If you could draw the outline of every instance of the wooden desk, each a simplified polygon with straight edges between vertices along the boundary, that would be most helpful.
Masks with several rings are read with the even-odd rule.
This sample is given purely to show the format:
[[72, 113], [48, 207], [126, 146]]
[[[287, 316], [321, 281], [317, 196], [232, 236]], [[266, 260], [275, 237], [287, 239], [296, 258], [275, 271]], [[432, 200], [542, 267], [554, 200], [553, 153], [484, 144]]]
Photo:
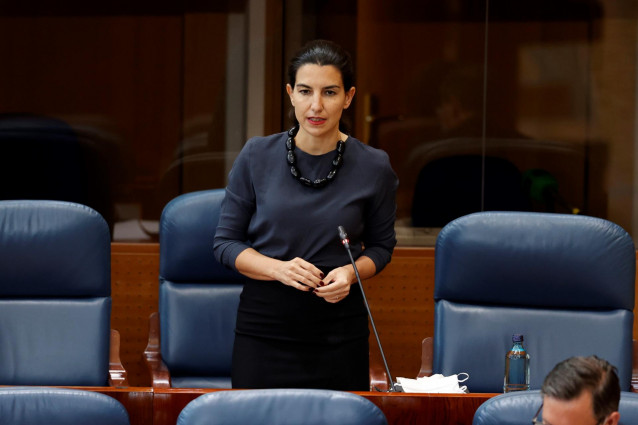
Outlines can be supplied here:
[[[383, 411], [390, 425], [405, 425], [409, 424], [422, 425], [471, 425], [473, 416], [476, 410], [482, 403], [497, 394], [478, 394], [454, 395], [364, 392], [355, 392], [370, 400]], [[154, 414], [153, 425], [175, 425], [180, 412], [188, 403], [203, 394], [218, 391], [213, 389], [155, 389], [153, 399], [153, 410]]]
[[364, 392], [359, 394], [376, 404], [384, 413], [390, 425], [400, 424], [431, 425], [471, 425], [474, 413], [483, 402], [498, 394], [486, 394], [482, 393], [472, 394], [416, 394], [394, 393], [372, 393]]

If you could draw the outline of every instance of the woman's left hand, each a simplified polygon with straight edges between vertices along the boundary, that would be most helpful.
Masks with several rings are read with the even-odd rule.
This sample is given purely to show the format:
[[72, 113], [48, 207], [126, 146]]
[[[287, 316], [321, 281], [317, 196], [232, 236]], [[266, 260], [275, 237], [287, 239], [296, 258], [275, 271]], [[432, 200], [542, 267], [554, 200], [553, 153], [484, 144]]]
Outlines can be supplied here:
[[315, 289], [314, 293], [329, 303], [337, 303], [344, 299], [350, 293], [350, 286], [354, 280], [354, 269], [350, 266], [344, 266], [331, 270], [322, 281], [326, 284]]

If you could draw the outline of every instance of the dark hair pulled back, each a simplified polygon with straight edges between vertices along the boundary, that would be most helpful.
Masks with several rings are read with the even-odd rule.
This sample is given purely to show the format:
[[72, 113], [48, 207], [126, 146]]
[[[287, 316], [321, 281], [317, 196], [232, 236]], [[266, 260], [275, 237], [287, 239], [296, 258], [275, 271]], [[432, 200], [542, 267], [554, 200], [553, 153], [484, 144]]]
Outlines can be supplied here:
[[347, 91], [354, 86], [354, 68], [350, 54], [344, 49], [335, 43], [327, 40], [315, 40], [309, 42], [300, 49], [290, 62], [288, 69], [288, 76], [291, 87], [295, 87], [297, 71], [304, 65], [309, 64], [314, 64], [322, 66], [332, 65], [340, 71], [342, 77], [344, 88]]

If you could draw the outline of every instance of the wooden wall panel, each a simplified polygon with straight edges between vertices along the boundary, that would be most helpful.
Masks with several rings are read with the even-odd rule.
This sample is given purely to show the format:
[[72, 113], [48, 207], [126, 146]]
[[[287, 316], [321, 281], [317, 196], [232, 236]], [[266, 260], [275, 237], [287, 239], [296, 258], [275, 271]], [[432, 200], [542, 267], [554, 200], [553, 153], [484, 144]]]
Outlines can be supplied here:
[[[434, 286], [434, 248], [397, 248], [390, 264], [377, 276], [364, 282], [364, 288], [391, 373], [395, 379], [399, 376], [411, 378], [415, 378], [419, 372], [421, 355], [421, 342], [424, 337], [433, 335], [434, 304], [432, 298]], [[372, 350], [377, 343], [375, 337], [371, 334], [369, 342]]]
[[137, 244], [113, 243], [111, 256], [112, 308], [111, 327], [119, 331], [121, 338], [121, 360], [128, 373], [130, 386], [150, 386], [151, 382], [141, 355], [147, 345], [149, 316], [153, 312], [158, 310], [159, 244]]

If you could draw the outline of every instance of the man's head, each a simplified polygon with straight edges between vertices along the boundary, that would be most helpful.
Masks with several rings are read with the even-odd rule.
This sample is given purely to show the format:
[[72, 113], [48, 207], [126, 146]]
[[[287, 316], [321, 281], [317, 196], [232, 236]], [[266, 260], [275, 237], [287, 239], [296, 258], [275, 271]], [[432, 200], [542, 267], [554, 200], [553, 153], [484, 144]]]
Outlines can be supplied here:
[[618, 410], [620, 395], [620, 386], [616, 368], [606, 361], [595, 356], [588, 357], [572, 357], [557, 364], [544, 380], [541, 390], [543, 397], [543, 421], [538, 423], [553, 425], [617, 425], [620, 416]]

